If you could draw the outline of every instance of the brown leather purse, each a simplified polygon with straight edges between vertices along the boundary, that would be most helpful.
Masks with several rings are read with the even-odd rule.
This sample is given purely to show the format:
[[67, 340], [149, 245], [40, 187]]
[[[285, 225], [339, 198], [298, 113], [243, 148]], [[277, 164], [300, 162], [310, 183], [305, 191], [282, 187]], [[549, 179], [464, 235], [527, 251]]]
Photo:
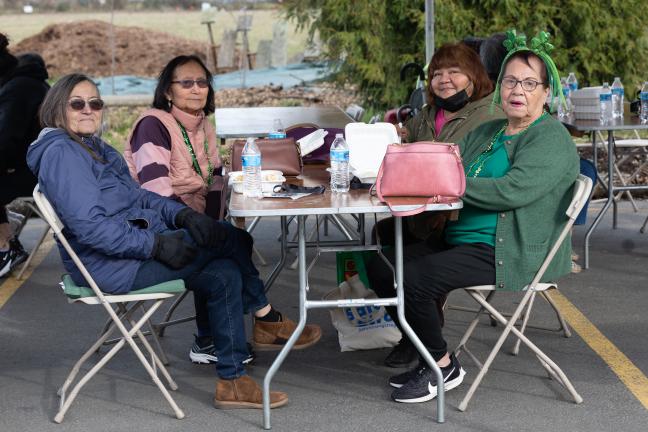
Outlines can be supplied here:
[[[282, 172], [284, 176], [296, 176], [301, 174], [303, 165], [300, 152], [299, 147], [294, 138], [285, 138], [281, 139], [258, 139], [255, 141], [261, 152], [262, 160], [262, 169], [267, 170], [278, 170]], [[233, 145], [232, 151], [231, 162], [232, 171], [241, 171], [241, 156], [246, 140], [236, 140]]]

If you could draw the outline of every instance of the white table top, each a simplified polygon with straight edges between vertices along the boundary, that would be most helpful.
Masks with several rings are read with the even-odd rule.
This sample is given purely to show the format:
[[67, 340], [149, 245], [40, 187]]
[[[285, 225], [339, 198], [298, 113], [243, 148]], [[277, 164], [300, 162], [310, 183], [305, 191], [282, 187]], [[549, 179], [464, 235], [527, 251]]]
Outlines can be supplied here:
[[[232, 192], [229, 204], [229, 213], [234, 217], [280, 216], [334, 214], [385, 213], [390, 213], [389, 207], [375, 196], [371, 196], [368, 189], [361, 189], [351, 190], [347, 193], [333, 193], [328, 189], [329, 181], [329, 176], [322, 165], [306, 165], [302, 176], [288, 180], [292, 183], [308, 186], [326, 185], [327, 189], [324, 194], [312, 195], [295, 200], [283, 198], [247, 198], [241, 194]], [[460, 199], [455, 202], [439, 204], [428, 204], [425, 210], [432, 211], [453, 210], [462, 208], [463, 204]], [[409, 198], [403, 205], [399, 205], [396, 210], [401, 211], [412, 210], [425, 202], [419, 198]]]
[[274, 119], [280, 119], [284, 127], [304, 123], [311, 123], [323, 128], [344, 128], [346, 124], [354, 121], [339, 108], [334, 106], [313, 106], [311, 107], [262, 107], [220, 108], [215, 110], [216, 137], [223, 139], [230, 138], [258, 137], [267, 135], [272, 129]]

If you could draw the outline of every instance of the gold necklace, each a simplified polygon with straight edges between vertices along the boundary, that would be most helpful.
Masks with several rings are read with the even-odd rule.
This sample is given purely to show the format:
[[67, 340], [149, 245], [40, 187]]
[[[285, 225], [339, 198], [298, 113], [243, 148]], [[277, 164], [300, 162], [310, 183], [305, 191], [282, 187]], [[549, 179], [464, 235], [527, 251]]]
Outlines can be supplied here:
[[[477, 177], [482, 170], [486, 162], [491, 155], [490, 152], [492, 151], [495, 144], [499, 139], [510, 123], [506, 122], [498, 132], [494, 135], [486, 149], [471, 163], [467, 172], [466, 176]], [[529, 128], [537, 123], [547, 115], [547, 111], [543, 111], [540, 117], [530, 124], [525, 128], [512, 136], [518, 136], [526, 132]]]
[[499, 131], [494, 135], [486, 149], [475, 159], [469, 167], [467, 174], [467, 176], [477, 177], [483, 168], [486, 161], [490, 155], [495, 143], [501, 136], [508, 125], [506, 122]]

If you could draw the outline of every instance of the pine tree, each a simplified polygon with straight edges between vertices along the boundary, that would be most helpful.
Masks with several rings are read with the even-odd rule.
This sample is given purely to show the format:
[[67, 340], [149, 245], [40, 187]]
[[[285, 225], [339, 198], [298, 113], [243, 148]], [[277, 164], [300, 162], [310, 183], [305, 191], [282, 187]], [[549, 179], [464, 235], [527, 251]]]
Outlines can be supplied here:
[[[549, 31], [555, 46], [554, 59], [562, 75], [575, 70], [581, 85], [596, 85], [620, 75], [631, 98], [641, 82], [648, 79], [648, 41], [645, 24], [648, 20], [648, 1], [644, 0], [515, 0], [444, 0], [435, 2], [435, 43], [437, 47], [444, 43], [458, 41], [470, 36], [484, 37], [513, 27], [531, 37], [541, 30]], [[369, 106], [383, 108], [403, 104], [414, 82], [400, 83], [399, 70], [403, 64], [413, 61], [423, 64], [425, 60], [424, 0], [284, 0], [283, 5], [286, 16], [295, 20], [313, 34], [317, 33], [326, 46], [326, 57], [340, 64], [335, 75], [339, 81], [355, 83]]]

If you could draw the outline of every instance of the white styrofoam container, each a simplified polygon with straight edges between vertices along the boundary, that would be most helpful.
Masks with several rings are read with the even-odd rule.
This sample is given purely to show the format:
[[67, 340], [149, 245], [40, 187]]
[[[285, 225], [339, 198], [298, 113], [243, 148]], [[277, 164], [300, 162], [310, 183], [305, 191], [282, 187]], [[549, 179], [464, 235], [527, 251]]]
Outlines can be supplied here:
[[390, 123], [378, 122], [380, 123], [368, 124], [357, 122], [345, 125], [345, 139], [349, 147], [349, 163], [351, 172], [363, 182], [368, 183], [374, 182], [386, 151], [388, 145], [400, 142], [398, 134], [394, 125]]
[[323, 129], [318, 129], [310, 134], [305, 136], [297, 141], [300, 147], [301, 157], [305, 156], [311, 153], [320, 147], [324, 144], [324, 138], [329, 132]]
[[[273, 192], [275, 187], [281, 185], [286, 179], [281, 171], [275, 170], [262, 170], [262, 193], [269, 193]], [[229, 184], [235, 193], [243, 193], [243, 171], [233, 171], [229, 173]]]
[[602, 90], [602, 86], [597, 87], [589, 87], [576, 90], [571, 95], [571, 99], [573, 107], [574, 117], [575, 119], [592, 120], [600, 119], [600, 107], [599, 96]]

